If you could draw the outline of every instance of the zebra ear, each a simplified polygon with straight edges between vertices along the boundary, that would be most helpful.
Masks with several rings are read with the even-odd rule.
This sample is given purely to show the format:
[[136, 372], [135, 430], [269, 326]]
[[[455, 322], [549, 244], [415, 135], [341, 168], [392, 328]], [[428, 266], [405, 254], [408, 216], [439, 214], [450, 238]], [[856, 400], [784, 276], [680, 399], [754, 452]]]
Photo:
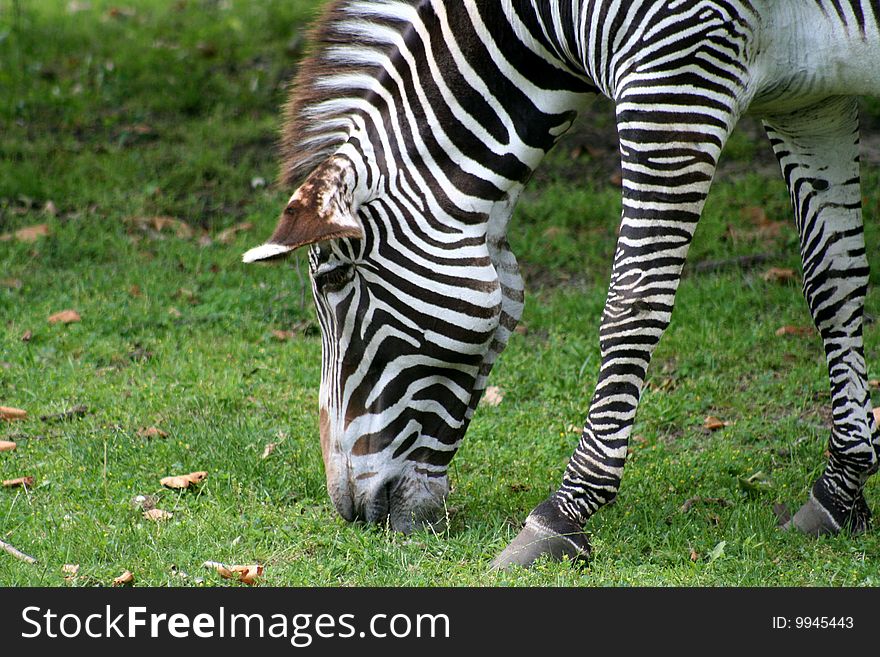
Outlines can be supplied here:
[[279, 258], [300, 247], [333, 239], [346, 238], [363, 239], [364, 233], [353, 206], [352, 190], [354, 186], [355, 172], [348, 158], [332, 157], [316, 169], [293, 195], [282, 214], [272, 235], [266, 243], [245, 253], [242, 261], [246, 263]]

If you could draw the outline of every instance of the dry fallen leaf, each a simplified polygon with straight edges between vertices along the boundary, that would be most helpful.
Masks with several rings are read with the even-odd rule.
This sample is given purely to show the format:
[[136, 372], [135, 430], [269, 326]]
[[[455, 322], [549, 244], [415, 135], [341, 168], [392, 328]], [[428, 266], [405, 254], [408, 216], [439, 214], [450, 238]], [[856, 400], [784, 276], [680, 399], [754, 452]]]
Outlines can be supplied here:
[[215, 570], [222, 577], [226, 579], [237, 579], [243, 583], [250, 585], [254, 584], [257, 578], [262, 576], [264, 567], [258, 564], [245, 566], [241, 565], [236, 565], [228, 566], [218, 562], [210, 561], [206, 561], [203, 565], [204, 567]]
[[26, 411], [17, 408], [0, 406], [0, 420], [7, 421], [23, 420], [28, 415]]
[[698, 561], [699, 557], [698, 553], [693, 549], [691, 547], [690, 552], [690, 559], [693, 563], [694, 562]]
[[61, 569], [62, 573], [67, 577], [64, 578], [71, 578], [76, 576], [80, 568], [80, 564], [64, 564]]
[[4, 279], [0, 279], [0, 287], [10, 289], [20, 289], [23, 287], [23, 283], [20, 279], [12, 278], [6, 278]]
[[868, 381], [868, 383], [869, 387], [877, 389], [878, 388], [880, 388], [880, 379], [872, 379]]
[[751, 222], [757, 229], [750, 232], [744, 232], [742, 236], [758, 239], [777, 238], [781, 236], [782, 230], [789, 226], [789, 222], [781, 221], [774, 221], [768, 218], [766, 211], [762, 207], [752, 206], [741, 209], [741, 216]]
[[165, 438], [168, 434], [164, 431], [156, 427], [152, 426], [138, 429], [137, 433], [138, 437], [151, 439], [154, 438]]
[[216, 237], [216, 241], [227, 245], [233, 242], [238, 233], [250, 231], [253, 227], [252, 222], [244, 222], [235, 225], [220, 232]]
[[182, 317], [182, 313], [176, 308], [171, 306], [168, 310], [168, 314], [174, 318], [178, 318]]
[[18, 487], [33, 488], [36, 479], [32, 476], [23, 476], [25, 477], [14, 478], [16, 479], [4, 480], [2, 483], [3, 487]]
[[775, 335], [780, 337], [783, 336], [800, 336], [811, 335], [814, 330], [812, 327], [793, 326], [787, 325], [776, 330]]
[[880, 408], [873, 408], [872, 411], [873, 416], [875, 421], [879, 426], [880, 424]]
[[133, 583], [134, 579], [133, 575], [130, 571], [126, 570], [120, 576], [116, 577], [113, 581], [113, 586], [120, 586], [129, 584]]
[[140, 217], [128, 217], [125, 221], [130, 224], [143, 231], [153, 231], [161, 233], [167, 230], [174, 233], [177, 238], [182, 239], [191, 239], [195, 234], [194, 230], [186, 223], [178, 219], [168, 216]]
[[151, 520], [155, 522], [159, 522], [171, 519], [173, 517], [173, 513], [169, 512], [156, 508], [154, 508], [144, 511], [143, 515], [146, 519]]
[[31, 330], [26, 330], [22, 335], [20, 339], [21, 339], [21, 341], [26, 343], [30, 342], [33, 337], [33, 334]]
[[192, 485], [201, 483], [208, 475], [208, 473], [203, 471], [199, 471], [183, 475], [163, 477], [160, 482], [163, 486], [174, 489], [185, 489]]
[[81, 316], [74, 310], [68, 309], [54, 314], [48, 317], [47, 321], [51, 324], [61, 323], [66, 324], [73, 323], [81, 321]]
[[268, 443], [265, 447], [261, 458], [264, 459], [271, 455], [275, 450], [279, 443]]
[[717, 417], [713, 416], [707, 416], [704, 421], [704, 428], [710, 431], [715, 431], [722, 428], [732, 425], [734, 423], [727, 421], [723, 421]]
[[0, 236], [0, 242], [10, 241], [14, 239], [21, 242], [30, 243], [34, 242], [41, 237], [49, 236], [50, 232], [48, 224], [40, 224], [23, 228], [18, 230], [13, 233], [7, 233]]
[[272, 334], [275, 339], [279, 341], [288, 341], [294, 339], [296, 335], [295, 331], [273, 330]]
[[497, 406], [502, 402], [504, 394], [503, 390], [497, 386], [488, 386], [481, 402], [490, 406]]
[[129, 288], [128, 293], [132, 298], [138, 298], [142, 297], [142, 291], [139, 285], [134, 284]]
[[796, 273], [794, 270], [785, 268], [779, 268], [773, 267], [761, 274], [761, 278], [766, 282], [775, 282], [779, 283], [793, 281], [796, 277]]
[[17, 447], [17, 443], [10, 441], [0, 440], [0, 452], [5, 452], [14, 451]]

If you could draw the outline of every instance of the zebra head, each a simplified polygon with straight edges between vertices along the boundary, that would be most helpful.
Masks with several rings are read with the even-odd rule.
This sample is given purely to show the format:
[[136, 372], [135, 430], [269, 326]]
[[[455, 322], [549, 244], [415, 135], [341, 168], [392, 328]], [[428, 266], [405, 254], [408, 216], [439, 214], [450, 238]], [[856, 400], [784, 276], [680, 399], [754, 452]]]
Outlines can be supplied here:
[[[353, 149], [343, 148], [314, 169], [290, 199], [269, 242], [244, 254], [245, 263], [275, 258], [309, 245], [309, 268], [322, 336], [322, 371], [319, 401], [320, 437], [329, 493], [339, 513], [347, 520], [388, 521], [394, 529], [406, 531], [438, 517], [448, 492], [447, 468], [456, 451], [483, 390], [492, 363], [519, 317], [521, 288], [512, 255], [505, 259], [506, 243], [487, 232], [487, 221], [468, 222], [426, 202], [423, 207], [408, 194], [394, 193]], [[499, 279], [496, 263], [509, 273]]]

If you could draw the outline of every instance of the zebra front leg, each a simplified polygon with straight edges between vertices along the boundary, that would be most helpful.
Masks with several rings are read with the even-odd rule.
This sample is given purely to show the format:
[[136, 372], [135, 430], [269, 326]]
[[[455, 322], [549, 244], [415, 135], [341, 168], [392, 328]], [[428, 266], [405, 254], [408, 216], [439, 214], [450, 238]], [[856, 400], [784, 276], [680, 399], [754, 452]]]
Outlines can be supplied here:
[[[629, 438], [652, 353], [668, 325], [687, 252], [711, 183], [720, 151], [735, 121], [734, 112], [720, 113], [717, 107], [696, 110], [692, 93], [688, 97], [648, 95], [649, 101], [619, 101], [618, 118], [623, 174], [623, 215], [610, 285], [600, 325], [601, 365], [597, 384], [579, 444], [566, 469], [560, 489], [530, 513], [521, 532], [493, 563], [493, 567], [528, 566], [544, 554], [581, 561], [589, 556], [589, 543], [582, 529], [589, 516], [616, 496], [623, 472]], [[676, 112], [676, 108], [689, 107], [693, 112]]]
[[845, 528], [857, 533], [865, 530], [871, 515], [862, 490], [869, 475], [877, 470], [880, 436], [871, 411], [862, 336], [864, 303], [868, 280], [868, 264], [863, 233], [860, 190], [858, 105], [854, 98], [836, 98], [799, 112], [766, 118], [765, 125], [790, 190], [800, 237], [804, 277], [804, 294], [825, 347], [832, 397], [833, 423], [829, 445], [829, 458], [824, 474], [814, 483], [808, 500], [788, 524], [810, 535], [836, 533]]

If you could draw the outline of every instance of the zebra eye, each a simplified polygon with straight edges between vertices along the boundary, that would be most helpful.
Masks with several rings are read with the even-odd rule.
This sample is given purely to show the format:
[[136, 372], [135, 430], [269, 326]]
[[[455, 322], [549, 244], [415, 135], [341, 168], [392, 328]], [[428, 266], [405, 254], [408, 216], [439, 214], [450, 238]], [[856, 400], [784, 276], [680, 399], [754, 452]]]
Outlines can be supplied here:
[[354, 277], [354, 267], [350, 264], [341, 264], [331, 269], [324, 271], [318, 271], [313, 275], [314, 281], [319, 291], [323, 293], [336, 292], [344, 288]]

